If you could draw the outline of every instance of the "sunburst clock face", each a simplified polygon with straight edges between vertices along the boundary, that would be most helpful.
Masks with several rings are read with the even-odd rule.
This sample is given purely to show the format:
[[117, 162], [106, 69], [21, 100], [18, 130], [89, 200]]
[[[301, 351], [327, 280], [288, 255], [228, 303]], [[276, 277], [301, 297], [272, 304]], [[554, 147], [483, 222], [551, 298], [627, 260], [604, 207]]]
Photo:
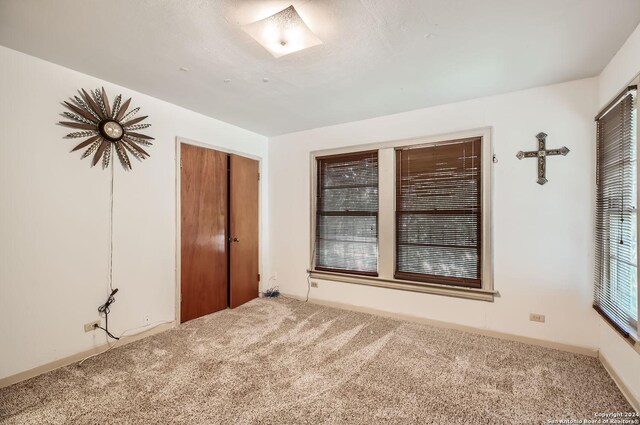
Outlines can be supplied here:
[[131, 99], [121, 103], [121, 95], [116, 96], [111, 106], [104, 88], [94, 90], [89, 94], [83, 88], [78, 96], [74, 96], [69, 102], [65, 101], [64, 105], [72, 112], [66, 111], [62, 114], [73, 121], [61, 121], [60, 124], [82, 130], [70, 133], [65, 137], [72, 138], [86, 138], [71, 151], [75, 151], [86, 148], [81, 157], [85, 158], [93, 155], [92, 167], [102, 160], [102, 168], [108, 168], [114, 150], [125, 170], [132, 169], [129, 154], [139, 160], [145, 160], [149, 155], [142, 146], [151, 146], [154, 138], [137, 132], [152, 125], [140, 123], [148, 116], [133, 117], [140, 110], [139, 106], [128, 111]]

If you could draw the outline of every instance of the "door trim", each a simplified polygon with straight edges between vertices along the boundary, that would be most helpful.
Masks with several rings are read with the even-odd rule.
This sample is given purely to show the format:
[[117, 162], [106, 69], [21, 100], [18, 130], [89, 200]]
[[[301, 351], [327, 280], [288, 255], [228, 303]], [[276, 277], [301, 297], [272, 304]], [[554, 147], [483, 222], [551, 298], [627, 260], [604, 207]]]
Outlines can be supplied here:
[[[175, 200], [176, 224], [175, 245], [176, 249], [175, 292], [174, 317], [177, 325], [181, 323], [180, 319], [181, 301], [181, 170], [180, 166], [181, 162], [181, 145], [184, 144], [190, 145], [245, 157], [258, 161], [260, 177], [260, 183], [258, 187], [258, 196], [259, 210], [258, 214], [259, 228], [259, 238], [258, 261], [260, 275], [264, 277], [263, 270], [263, 248], [262, 250], [264, 228], [263, 223], [262, 193], [263, 177], [263, 159], [262, 157], [235, 150], [228, 148], [184, 138], [178, 136], [175, 140], [175, 152], [176, 156], [175, 167], [176, 184], [175, 189]], [[259, 291], [262, 281], [262, 279], [259, 283]]]

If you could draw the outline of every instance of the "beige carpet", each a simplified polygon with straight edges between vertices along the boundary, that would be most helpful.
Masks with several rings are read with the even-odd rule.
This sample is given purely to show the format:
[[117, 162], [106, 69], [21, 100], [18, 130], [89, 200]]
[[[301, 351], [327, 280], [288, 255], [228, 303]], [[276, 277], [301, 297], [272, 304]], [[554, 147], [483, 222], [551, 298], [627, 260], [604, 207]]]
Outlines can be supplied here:
[[549, 419], [594, 419], [594, 412], [633, 411], [597, 359], [534, 346], [341, 310], [281, 298], [255, 300], [235, 310], [228, 310], [189, 322], [179, 328], [122, 347], [87, 362], [82, 366], [73, 365], [0, 390], [0, 423], [5, 424], [312, 424], [369, 424], [380, 423], [417, 424], [543, 424]]

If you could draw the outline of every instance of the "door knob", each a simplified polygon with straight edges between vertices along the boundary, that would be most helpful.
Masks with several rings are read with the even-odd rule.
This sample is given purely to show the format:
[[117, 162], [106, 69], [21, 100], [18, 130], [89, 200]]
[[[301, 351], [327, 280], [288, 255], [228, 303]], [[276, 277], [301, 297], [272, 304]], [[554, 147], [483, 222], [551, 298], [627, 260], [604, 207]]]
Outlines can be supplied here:
[[232, 242], [239, 242], [239, 239], [237, 237], [233, 237], [232, 240]]

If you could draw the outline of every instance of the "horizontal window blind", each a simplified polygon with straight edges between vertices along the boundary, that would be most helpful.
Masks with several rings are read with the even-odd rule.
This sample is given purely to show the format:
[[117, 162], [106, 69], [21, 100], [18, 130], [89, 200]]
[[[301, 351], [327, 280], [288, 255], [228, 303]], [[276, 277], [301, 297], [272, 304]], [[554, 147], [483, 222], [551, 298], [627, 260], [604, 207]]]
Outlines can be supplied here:
[[629, 90], [620, 97], [616, 103], [597, 118], [596, 223], [596, 260], [594, 294], [594, 308], [625, 336], [629, 337], [629, 331], [637, 328], [638, 312], [637, 259], [637, 147], [635, 123], [635, 90]]
[[396, 150], [396, 278], [402, 279], [481, 288], [481, 225], [482, 221], [481, 200], [481, 137], [440, 143], [428, 146], [400, 148]]
[[370, 151], [317, 158], [316, 238], [315, 253], [315, 269], [320, 270], [352, 273], [376, 276], [378, 264], [378, 151]]

